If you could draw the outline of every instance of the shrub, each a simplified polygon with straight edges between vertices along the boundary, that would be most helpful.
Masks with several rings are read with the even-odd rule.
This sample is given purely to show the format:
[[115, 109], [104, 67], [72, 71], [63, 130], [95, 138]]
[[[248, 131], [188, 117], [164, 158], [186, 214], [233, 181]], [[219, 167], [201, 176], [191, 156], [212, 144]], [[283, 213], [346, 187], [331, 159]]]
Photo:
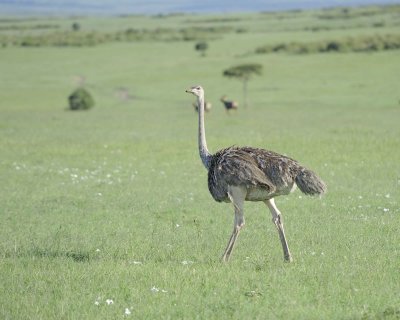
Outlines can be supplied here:
[[331, 41], [327, 43], [326, 47], [326, 51], [340, 51], [340, 48], [341, 44], [339, 42], [335, 41]]
[[201, 42], [199, 42], [195, 44], [195, 50], [201, 52], [201, 53], [204, 57], [206, 51], [208, 48], [208, 43], [203, 41]]
[[68, 98], [69, 102], [69, 106], [71, 110], [86, 110], [92, 108], [94, 105], [94, 101], [91, 95], [88, 91], [83, 88], [77, 88]]
[[297, 54], [323, 53], [332, 52], [369, 52], [400, 49], [400, 35], [395, 35], [376, 35], [367, 37], [363, 36], [327, 41], [322, 40], [317, 42], [298, 42], [282, 43], [274, 45], [267, 45], [256, 48], [255, 53], [260, 54], [265, 54], [275, 52], [279, 53], [281, 52], [285, 52]]
[[79, 23], [75, 22], [72, 24], [72, 30], [75, 31], [79, 31], [80, 29], [81, 28]]

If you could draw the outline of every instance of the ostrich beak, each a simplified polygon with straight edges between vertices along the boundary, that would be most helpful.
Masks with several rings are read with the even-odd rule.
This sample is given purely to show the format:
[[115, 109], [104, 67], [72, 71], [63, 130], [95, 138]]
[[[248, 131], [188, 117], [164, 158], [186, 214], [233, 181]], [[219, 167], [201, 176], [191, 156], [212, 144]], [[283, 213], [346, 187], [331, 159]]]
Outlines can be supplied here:
[[192, 93], [190, 89], [186, 89], [185, 92], [188, 93]]

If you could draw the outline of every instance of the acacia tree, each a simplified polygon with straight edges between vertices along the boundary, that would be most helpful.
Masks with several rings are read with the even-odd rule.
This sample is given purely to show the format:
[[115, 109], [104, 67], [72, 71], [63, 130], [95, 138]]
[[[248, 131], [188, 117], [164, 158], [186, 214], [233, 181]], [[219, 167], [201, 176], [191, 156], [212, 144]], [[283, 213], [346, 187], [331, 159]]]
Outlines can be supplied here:
[[243, 94], [244, 106], [247, 107], [247, 90], [248, 82], [253, 76], [254, 75], [261, 75], [262, 73], [263, 66], [260, 64], [242, 64], [244, 65], [240, 65], [232, 67], [223, 71], [223, 76], [230, 78], [235, 78], [243, 82]]

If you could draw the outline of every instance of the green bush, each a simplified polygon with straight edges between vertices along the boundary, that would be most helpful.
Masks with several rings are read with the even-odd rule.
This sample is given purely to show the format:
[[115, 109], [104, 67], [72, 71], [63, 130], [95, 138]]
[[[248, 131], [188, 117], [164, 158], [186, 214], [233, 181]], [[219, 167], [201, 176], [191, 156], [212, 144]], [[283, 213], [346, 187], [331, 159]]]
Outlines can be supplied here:
[[202, 41], [195, 44], [195, 50], [201, 52], [202, 55], [205, 56], [205, 52], [207, 51], [208, 47], [208, 43], [204, 41]]
[[80, 24], [76, 22], [75, 21], [72, 25], [72, 30], [75, 31], [79, 31], [81, 28]]
[[331, 41], [326, 44], [326, 51], [340, 51], [341, 44], [339, 42], [335, 41]]
[[274, 45], [268, 45], [259, 47], [255, 49], [255, 53], [260, 54], [265, 54], [274, 52], [278, 53], [283, 52], [298, 54], [320, 53], [335, 52], [370, 52], [388, 50], [396, 50], [400, 49], [400, 35], [376, 35], [367, 37], [363, 36], [326, 41], [322, 40], [317, 42], [303, 42], [305, 43], [298, 42], [282, 43]]
[[82, 88], [77, 88], [68, 98], [70, 110], [86, 110], [92, 108], [94, 105], [94, 101], [90, 93], [86, 90]]

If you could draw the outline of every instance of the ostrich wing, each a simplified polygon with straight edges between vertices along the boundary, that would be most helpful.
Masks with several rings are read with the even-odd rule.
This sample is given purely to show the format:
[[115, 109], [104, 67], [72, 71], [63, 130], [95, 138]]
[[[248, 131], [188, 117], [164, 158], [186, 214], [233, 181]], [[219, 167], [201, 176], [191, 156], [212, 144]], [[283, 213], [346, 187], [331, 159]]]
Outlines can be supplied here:
[[259, 168], [273, 185], [276, 190], [274, 191], [280, 191], [283, 189], [287, 188], [294, 183], [294, 180], [298, 173], [302, 168], [300, 164], [296, 160], [271, 151], [256, 148], [248, 147], [243, 147], [242, 150], [250, 155], [256, 162]]
[[239, 186], [243, 186], [247, 188], [256, 187], [265, 188], [268, 192], [272, 192], [276, 189], [274, 185], [259, 166], [259, 164], [254, 156], [246, 150], [241, 148], [232, 147], [221, 150], [214, 155], [209, 171], [208, 178], [209, 190], [216, 201], [224, 201], [227, 197], [228, 185]]

